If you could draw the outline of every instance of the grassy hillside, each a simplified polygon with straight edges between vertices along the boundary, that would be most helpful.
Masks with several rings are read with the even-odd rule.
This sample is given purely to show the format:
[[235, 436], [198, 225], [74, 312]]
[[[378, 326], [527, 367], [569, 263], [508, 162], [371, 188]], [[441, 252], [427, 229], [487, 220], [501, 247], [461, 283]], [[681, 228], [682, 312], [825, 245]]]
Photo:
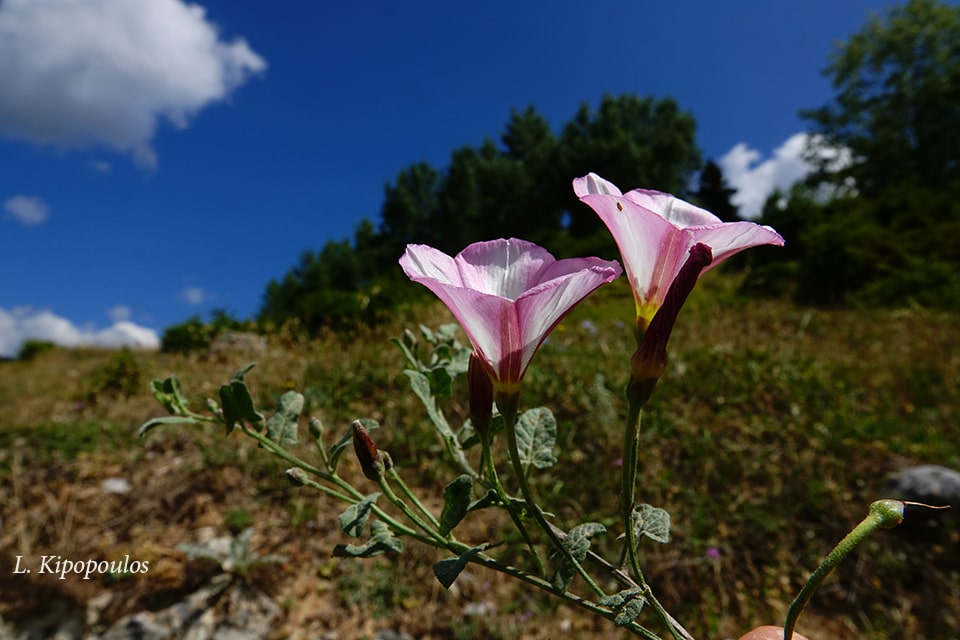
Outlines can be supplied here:
[[[216, 568], [185, 558], [176, 545], [253, 526], [256, 550], [287, 555], [288, 563], [260, 568], [251, 578], [284, 606], [285, 620], [276, 637], [311, 637], [336, 629], [342, 638], [369, 637], [384, 627], [432, 638], [620, 637], [606, 622], [553, 603], [490, 572], [471, 568], [451, 593], [438, 586], [429, 569], [437, 554], [410, 542], [400, 557], [362, 561], [331, 558], [332, 546], [345, 540], [336, 521], [341, 505], [285, 481], [282, 465], [239, 438], [206, 429], [163, 428], [142, 441], [134, 437], [136, 425], [163, 412], [146, 391], [150, 379], [176, 374], [197, 407], [252, 356], [240, 352], [189, 356], [54, 349], [29, 361], [0, 363], [0, 516], [0, 556], [6, 564], [18, 555], [113, 558], [127, 553], [152, 563], [150, 573], [97, 580], [28, 578], [0, 570], [0, 617], [16, 620], [55, 598], [81, 603], [108, 589], [115, 595], [101, 614], [104, 622], [139, 609], [164, 607], [212, 577]], [[936, 463], [960, 469], [958, 316], [915, 309], [823, 311], [735, 297], [731, 281], [711, 274], [689, 300], [671, 342], [671, 364], [644, 416], [639, 499], [667, 509], [674, 519], [671, 544], [644, 546], [648, 578], [668, 609], [698, 638], [734, 637], [756, 624], [781, 622], [786, 606], [825, 552], [863, 516], [889, 473], [911, 464]], [[525, 381], [523, 407], [550, 406], [559, 420], [560, 465], [535, 477], [535, 490], [563, 524], [596, 520], [616, 527], [623, 384], [631, 351], [632, 300], [622, 281], [599, 291], [560, 325], [534, 361]], [[402, 377], [402, 358], [388, 338], [417, 323], [434, 326], [451, 320], [444, 308], [433, 306], [409, 310], [391, 326], [306, 341], [292, 333], [274, 337], [247, 379], [263, 407], [289, 388], [304, 392], [310, 413], [338, 432], [359, 416], [379, 419], [378, 446], [388, 450], [407, 482], [440, 506], [442, 487], [459, 473], [443, 463], [441, 448]], [[960, 636], [960, 540], [953, 519], [930, 531], [881, 531], [845, 561], [801, 617], [800, 630], [815, 638], [939, 638]], [[513, 535], [508, 523], [485, 515], [468, 519], [462, 539], [482, 541]], [[466, 418], [466, 392], [459, 380], [446, 410], [454, 425]], [[106, 478], [123, 478], [133, 486], [129, 493], [104, 493]], [[598, 547], [614, 556], [612, 535]], [[347, 473], [360, 474], [351, 459]]]

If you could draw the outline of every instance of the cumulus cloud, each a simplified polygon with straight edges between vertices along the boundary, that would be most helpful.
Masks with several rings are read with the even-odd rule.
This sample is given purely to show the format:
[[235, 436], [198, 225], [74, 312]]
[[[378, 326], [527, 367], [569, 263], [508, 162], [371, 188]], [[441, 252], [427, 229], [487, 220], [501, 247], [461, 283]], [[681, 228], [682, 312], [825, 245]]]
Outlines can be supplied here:
[[776, 189], [786, 191], [794, 184], [808, 175], [814, 168], [802, 158], [809, 136], [805, 133], [798, 133], [789, 138], [765, 160], [759, 151], [749, 147], [744, 143], [737, 144], [729, 152], [719, 159], [718, 164], [731, 187], [738, 191], [731, 201], [738, 206], [743, 217], [752, 218], [759, 216], [766, 198]]
[[[814, 167], [803, 158], [811, 137], [807, 132], [793, 135], [772, 152], [771, 157], [764, 159], [762, 154], [744, 143], [737, 144], [729, 152], [719, 159], [718, 163], [728, 184], [738, 191], [731, 201], [739, 207], [741, 216], [748, 218], [758, 217], [768, 196], [776, 190], [784, 192], [813, 171]], [[827, 160], [827, 171], [836, 171], [844, 168], [852, 162], [852, 155], [849, 149], [817, 147], [821, 158]], [[828, 198], [835, 192], [827, 187], [820, 196]], [[848, 184], [847, 189], [853, 189], [854, 185]]]
[[13, 219], [26, 226], [38, 225], [46, 221], [49, 216], [49, 207], [41, 198], [18, 195], [7, 199], [4, 203], [4, 209], [8, 217]]
[[10, 310], [0, 309], [0, 356], [11, 357], [16, 355], [25, 340], [46, 340], [66, 347], [85, 346], [112, 347], [127, 346], [146, 349], [157, 349], [160, 343], [159, 337], [155, 330], [141, 326], [126, 320], [114, 322], [112, 326], [101, 329], [90, 327], [79, 327], [70, 321], [47, 310], [38, 310], [23, 307]]
[[101, 144], [120, 152], [132, 154], [140, 166], [151, 167], [157, 163], [151, 140], [161, 118], [179, 129], [188, 126], [189, 118], [211, 103], [222, 100], [254, 74], [267, 68], [264, 60], [241, 38], [225, 42], [200, 6], [174, 0], [2, 0], [0, 7], [0, 135], [66, 149]]

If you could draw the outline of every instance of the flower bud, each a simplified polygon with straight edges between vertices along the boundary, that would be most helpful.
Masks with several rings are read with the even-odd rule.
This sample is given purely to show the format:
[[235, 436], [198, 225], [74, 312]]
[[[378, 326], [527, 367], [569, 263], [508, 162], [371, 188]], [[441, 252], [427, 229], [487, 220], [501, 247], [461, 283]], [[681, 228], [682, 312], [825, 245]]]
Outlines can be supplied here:
[[640, 345], [631, 360], [631, 378], [627, 392], [635, 395], [632, 401], [644, 404], [667, 367], [667, 345], [680, 310], [696, 283], [702, 270], [712, 262], [713, 258], [711, 248], [701, 242], [691, 248], [688, 257], [670, 286], [662, 305], [657, 311], [643, 335]]
[[291, 467], [284, 472], [290, 482], [295, 486], [301, 486], [305, 485], [308, 479], [306, 473], [301, 469], [297, 467]]
[[492, 417], [492, 410], [494, 398], [493, 385], [491, 381], [484, 362], [477, 353], [473, 352], [470, 356], [467, 375], [470, 420], [474, 430], [479, 434], [485, 434], [489, 433]]
[[[369, 434], [358, 419], [352, 423], [354, 449], [364, 475], [370, 480], [379, 481], [383, 476], [388, 467], [383, 454], [376, 446]], [[389, 464], [392, 468], [392, 459]]]
[[311, 416], [308, 422], [308, 430], [310, 434], [314, 439], [318, 440], [322, 437], [324, 430], [324, 426], [321, 420], [318, 418]]

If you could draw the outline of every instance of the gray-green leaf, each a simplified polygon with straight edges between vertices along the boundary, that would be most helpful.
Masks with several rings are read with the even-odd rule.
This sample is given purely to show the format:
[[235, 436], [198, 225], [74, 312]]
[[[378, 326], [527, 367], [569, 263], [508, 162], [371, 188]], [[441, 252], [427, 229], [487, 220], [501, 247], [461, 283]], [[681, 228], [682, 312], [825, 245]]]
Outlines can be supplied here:
[[340, 544], [336, 545], [333, 551], [334, 557], [353, 557], [368, 558], [391, 551], [398, 553], [402, 551], [402, 542], [399, 538], [395, 537], [386, 525], [375, 519], [371, 524], [371, 538], [362, 545]]
[[188, 404], [186, 399], [183, 394], [180, 382], [176, 377], [171, 376], [162, 381], [154, 379], [151, 383], [151, 390], [154, 397], [170, 414], [184, 414], [188, 413]]
[[226, 434], [230, 434], [237, 423], [248, 423], [258, 431], [263, 431], [265, 420], [262, 414], [256, 411], [252, 397], [245, 383], [236, 377], [228, 383], [220, 386], [220, 397], [226, 428]]
[[[591, 522], [575, 526], [564, 538], [562, 544], [576, 561], [582, 563], [585, 559], [590, 546], [590, 538], [597, 534], [606, 532], [606, 528], [600, 523]], [[576, 567], [563, 555], [562, 562], [554, 578], [554, 585], [563, 590], [567, 590], [576, 572]]]
[[345, 533], [351, 536], [356, 537], [361, 536], [365, 527], [373, 506], [380, 494], [378, 491], [365, 497], [359, 502], [350, 506], [338, 518], [341, 526]]
[[529, 468], [531, 464], [540, 470], [553, 466], [557, 461], [553, 453], [557, 435], [557, 423], [552, 413], [547, 407], [539, 407], [524, 412], [520, 417], [516, 426], [516, 433], [520, 460], [525, 470]]
[[449, 558], [439, 561], [433, 565], [433, 571], [439, 582], [447, 589], [451, 587], [457, 578], [472, 558], [477, 554], [497, 545], [490, 543], [485, 543], [477, 547], [472, 548], [455, 558]]
[[278, 409], [266, 423], [267, 435], [270, 439], [283, 446], [290, 446], [298, 444], [298, 426], [299, 418], [304, 406], [304, 396], [294, 391], [288, 391], [280, 397]]
[[645, 536], [657, 542], [665, 544], [670, 542], [670, 517], [668, 511], [643, 503], [635, 507], [633, 511], [633, 522], [635, 539], [639, 540], [641, 536]]

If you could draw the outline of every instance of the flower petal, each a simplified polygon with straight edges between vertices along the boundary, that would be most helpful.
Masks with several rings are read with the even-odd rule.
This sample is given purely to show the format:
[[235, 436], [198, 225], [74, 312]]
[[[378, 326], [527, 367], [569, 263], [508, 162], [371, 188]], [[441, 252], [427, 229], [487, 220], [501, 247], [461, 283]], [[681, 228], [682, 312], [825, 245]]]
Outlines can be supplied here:
[[526, 290], [541, 281], [541, 272], [557, 261], [548, 251], [528, 241], [511, 238], [471, 244], [454, 258], [463, 286], [482, 292], [515, 300]]
[[784, 239], [771, 227], [744, 221], [727, 223], [701, 228], [691, 228], [695, 241], [703, 243], [711, 247], [714, 254], [714, 261], [705, 271], [714, 267], [728, 258], [745, 249], [766, 244], [784, 246]]
[[627, 192], [624, 197], [637, 204], [662, 217], [678, 227], [703, 226], [723, 223], [721, 219], [708, 211], [684, 201], [670, 194], [657, 191], [637, 189]]
[[594, 258], [577, 258], [558, 261], [542, 247], [516, 238], [471, 244], [453, 259], [426, 245], [409, 245], [399, 261], [407, 276], [428, 288], [443, 301], [458, 320], [477, 352], [485, 361], [495, 385], [501, 390], [517, 388], [533, 355], [548, 333], [576, 303], [599, 286], [618, 277], [622, 271], [618, 263]]

